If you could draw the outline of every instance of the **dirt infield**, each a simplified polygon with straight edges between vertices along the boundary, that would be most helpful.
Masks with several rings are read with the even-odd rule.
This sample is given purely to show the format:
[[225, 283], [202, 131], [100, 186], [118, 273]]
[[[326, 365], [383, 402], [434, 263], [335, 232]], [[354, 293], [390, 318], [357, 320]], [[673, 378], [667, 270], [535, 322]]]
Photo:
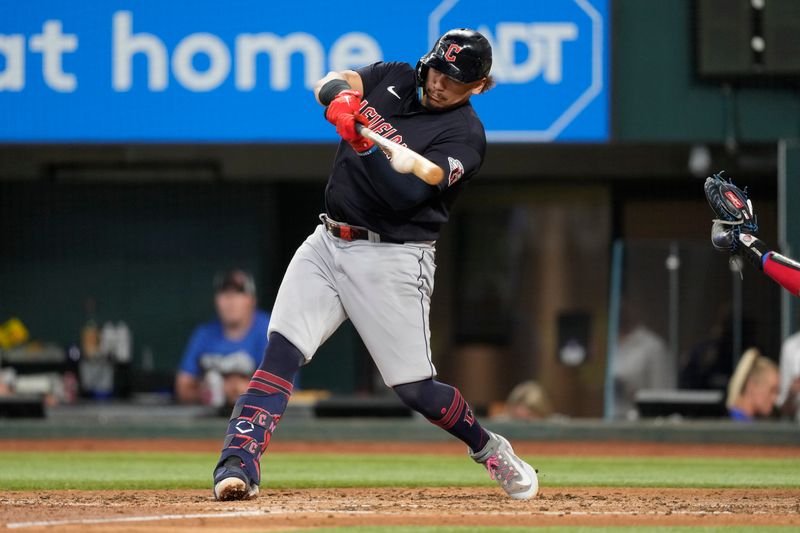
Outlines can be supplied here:
[[[160, 531], [172, 533], [187, 531], [264, 531], [312, 527], [400, 525], [492, 525], [527, 526], [558, 525], [615, 526], [690, 525], [699, 526], [722, 525], [800, 525], [800, 489], [730, 490], [578, 488], [544, 489], [537, 499], [525, 502], [512, 501], [491, 488], [425, 489], [317, 489], [268, 491], [253, 501], [220, 503], [212, 500], [208, 491], [53, 491], [46, 493], [12, 492], [0, 496], [0, 523], [22, 531], [52, 531], [55, 525], [59, 531], [120, 532]], [[54, 521], [50, 525], [29, 523], [32, 521]]]
[[[208, 490], [66, 491], [11, 491], [0, 494], [0, 527], [23, 531], [126, 532], [251, 531], [270, 531], [325, 527], [364, 525], [568, 526], [666, 526], [773, 525], [800, 526], [800, 488], [769, 489], [557, 488], [544, 487], [536, 499], [524, 502], [510, 500], [493, 487], [472, 488], [405, 488], [266, 490], [255, 501], [216, 503]], [[514, 447], [524, 455], [606, 455], [740, 457], [800, 457], [800, 449], [794, 447], [604, 443], [518, 442]], [[217, 452], [218, 441], [143, 440], [8, 440], [0, 442], [0, 451], [68, 450]], [[418, 453], [465, 454], [463, 445], [448, 443], [307, 443], [275, 441], [270, 452]]]

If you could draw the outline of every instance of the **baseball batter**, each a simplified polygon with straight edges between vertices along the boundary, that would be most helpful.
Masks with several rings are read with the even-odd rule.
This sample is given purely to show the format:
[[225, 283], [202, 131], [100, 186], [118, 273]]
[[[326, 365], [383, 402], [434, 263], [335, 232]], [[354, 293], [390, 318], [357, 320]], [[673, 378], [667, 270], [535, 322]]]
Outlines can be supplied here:
[[[458, 389], [435, 380], [436, 370], [431, 360], [429, 315], [435, 268], [435, 241], [455, 199], [481, 167], [486, 147], [484, 129], [469, 100], [491, 88], [491, 47], [486, 38], [476, 31], [460, 29], [445, 33], [415, 67], [405, 63], [376, 63], [357, 70], [330, 73], [315, 86], [315, 97], [342, 138], [327, 185], [322, 222], [297, 251], [286, 271], [275, 303], [268, 332], [269, 343], [260, 366], [232, 413], [221, 456], [214, 472], [214, 494], [218, 500], [237, 500], [256, 496], [261, 478], [259, 462], [288, 403], [295, 374], [302, 365], [311, 361], [319, 346], [349, 317], [362, 338], [387, 385], [393, 388], [404, 403], [468, 445], [469, 453], [512, 498], [529, 499], [539, 491], [535, 469], [517, 457], [506, 439], [482, 428]], [[384, 152], [356, 131], [358, 123], [424, 156], [444, 170], [444, 178], [438, 186], [429, 185], [415, 176], [396, 172]]]

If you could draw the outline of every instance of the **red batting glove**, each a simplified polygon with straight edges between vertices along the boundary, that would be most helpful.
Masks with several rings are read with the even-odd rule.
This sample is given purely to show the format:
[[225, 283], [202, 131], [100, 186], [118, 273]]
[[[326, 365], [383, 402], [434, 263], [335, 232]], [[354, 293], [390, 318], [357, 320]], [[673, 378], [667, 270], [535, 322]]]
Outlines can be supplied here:
[[349, 114], [353, 115], [359, 113], [361, 105], [361, 93], [353, 89], [340, 92], [331, 102], [327, 107], [325, 111], [325, 118], [335, 126], [339, 118], [342, 114]]
[[368, 151], [373, 148], [374, 144], [371, 140], [360, 135], [356, 130], [356, 122], [367, 127], [368, 121], [361, 113], [353, 114], [342, 113], [338, 117], [336, 124], [337, 133], [352, 146], [355, 151], [360, 154]]

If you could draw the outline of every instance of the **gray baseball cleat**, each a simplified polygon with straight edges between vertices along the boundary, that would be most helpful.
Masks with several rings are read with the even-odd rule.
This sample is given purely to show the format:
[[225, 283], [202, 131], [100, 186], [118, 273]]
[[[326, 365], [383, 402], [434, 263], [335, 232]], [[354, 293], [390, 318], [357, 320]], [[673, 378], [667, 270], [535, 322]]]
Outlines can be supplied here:
[[249, 499], [257, 496], [259, 492], [259, 487], [250, 481], [242, 466], [241, 460], [237, 457], [233, 456], [228, 458], [225, 462], [216, 469], [214, 477], [214, 498], [220, 501], [243, 500]]
[[525, 500], [535, 497], [538, 491], [538, 479], [536, 471], [528, 464], [516, 455], [508, 440], [500, 435], [487, 431], [490, 439], [481, 451], [469, 453], [473, 460], [485, 466], [491, 478], [512, 498], [520, 500]]

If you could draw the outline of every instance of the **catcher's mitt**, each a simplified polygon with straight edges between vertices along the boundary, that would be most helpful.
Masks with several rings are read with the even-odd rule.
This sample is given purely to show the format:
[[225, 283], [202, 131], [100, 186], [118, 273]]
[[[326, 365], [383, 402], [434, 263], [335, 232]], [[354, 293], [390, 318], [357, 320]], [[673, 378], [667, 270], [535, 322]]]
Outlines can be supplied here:
[[712, 233], [712, 243], [717, 250], [727, 252], [735, 252], [740, 241], [739, 237], [741, 233], [753, 234], [758, 231], [757, 219], [754, 213], [752, 203], [748, 198], [746, 193], [733, 184], [733, 182], [722, 177], [724, 171], [707, 178], [704, 185], [705, 194], [708, 202], [717, 217], [713, 220]]

